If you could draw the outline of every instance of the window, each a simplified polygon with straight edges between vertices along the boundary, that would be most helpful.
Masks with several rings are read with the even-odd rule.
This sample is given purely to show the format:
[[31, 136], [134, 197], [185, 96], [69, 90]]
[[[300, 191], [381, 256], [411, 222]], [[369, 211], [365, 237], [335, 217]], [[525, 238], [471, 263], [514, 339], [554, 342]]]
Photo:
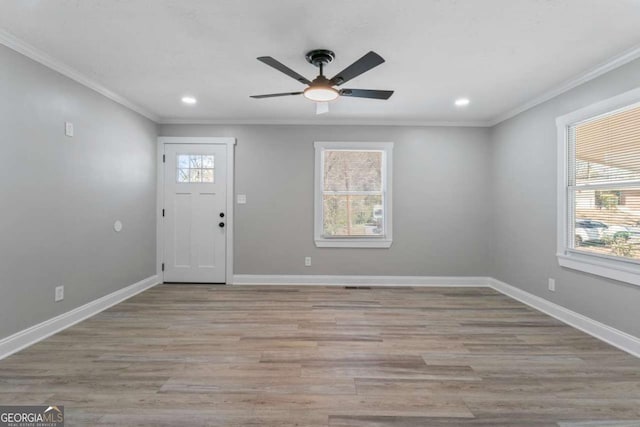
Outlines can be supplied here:
[[559, 174], [558, 257], [561, 265], [599, 275], [640, 285], [640, 90], [635, 90], [567, 115], [558, 119], [559, 143]]
[[176, 179], [178, 183], [214, 183], [214, 155], [177, 154], [177, 175]]
[[315, 142], [315, 242], [318, 247], [340, 247], [387, 248], [391, 246], [392, 240], [391, 213], [391, 171], [393, 143], [337, 142]]

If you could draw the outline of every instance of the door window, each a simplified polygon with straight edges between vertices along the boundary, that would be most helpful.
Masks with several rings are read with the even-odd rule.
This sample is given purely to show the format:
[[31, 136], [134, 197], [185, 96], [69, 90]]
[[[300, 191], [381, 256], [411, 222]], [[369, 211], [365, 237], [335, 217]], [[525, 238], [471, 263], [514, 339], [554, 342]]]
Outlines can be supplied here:
[[186, 154], [177, 154], [177, 165], [176, 169], [177, 173], [177, 183], [214, 183], [215, 179], [214, 155]]

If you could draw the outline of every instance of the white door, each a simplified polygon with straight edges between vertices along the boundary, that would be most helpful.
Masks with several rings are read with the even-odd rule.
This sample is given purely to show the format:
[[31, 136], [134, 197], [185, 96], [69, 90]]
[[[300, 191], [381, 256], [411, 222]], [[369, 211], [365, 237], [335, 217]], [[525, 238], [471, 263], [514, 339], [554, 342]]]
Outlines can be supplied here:
[[164, 232], [164, 282], [202, 283], [225, 283], [226, 248], [225, 237], [227, 221], [226, 214], [226, 182], [227, 146], [214, 144], [164, 144], [164, 216], [163, 220]]

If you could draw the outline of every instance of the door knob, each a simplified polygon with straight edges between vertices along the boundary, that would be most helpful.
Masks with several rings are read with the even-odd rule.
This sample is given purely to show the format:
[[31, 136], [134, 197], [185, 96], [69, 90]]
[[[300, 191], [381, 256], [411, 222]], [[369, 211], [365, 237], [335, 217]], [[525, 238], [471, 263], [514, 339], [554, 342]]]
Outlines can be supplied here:
[[218, 224], [220, 228], [224, 228], [225, 224], [224, 222], [221, 222]]

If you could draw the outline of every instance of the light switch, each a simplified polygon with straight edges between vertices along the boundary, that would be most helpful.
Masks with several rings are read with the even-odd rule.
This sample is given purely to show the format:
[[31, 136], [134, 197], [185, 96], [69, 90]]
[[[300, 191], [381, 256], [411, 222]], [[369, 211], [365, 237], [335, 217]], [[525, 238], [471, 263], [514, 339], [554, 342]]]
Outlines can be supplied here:
[[237, 203], [240, 204], [245, 204], [247, 203], [246, 196], [245, 194], [238, 194], [237, 197]]
[[73, 137], [74, 135], [74, 127], [73, 123], [69, 122], [65, 122], [65, 135], [69, 137]]
[[63, 300], [64, 298], [64, 286], [56, 286], [55, 289], [54, 302], [58, 302]]

